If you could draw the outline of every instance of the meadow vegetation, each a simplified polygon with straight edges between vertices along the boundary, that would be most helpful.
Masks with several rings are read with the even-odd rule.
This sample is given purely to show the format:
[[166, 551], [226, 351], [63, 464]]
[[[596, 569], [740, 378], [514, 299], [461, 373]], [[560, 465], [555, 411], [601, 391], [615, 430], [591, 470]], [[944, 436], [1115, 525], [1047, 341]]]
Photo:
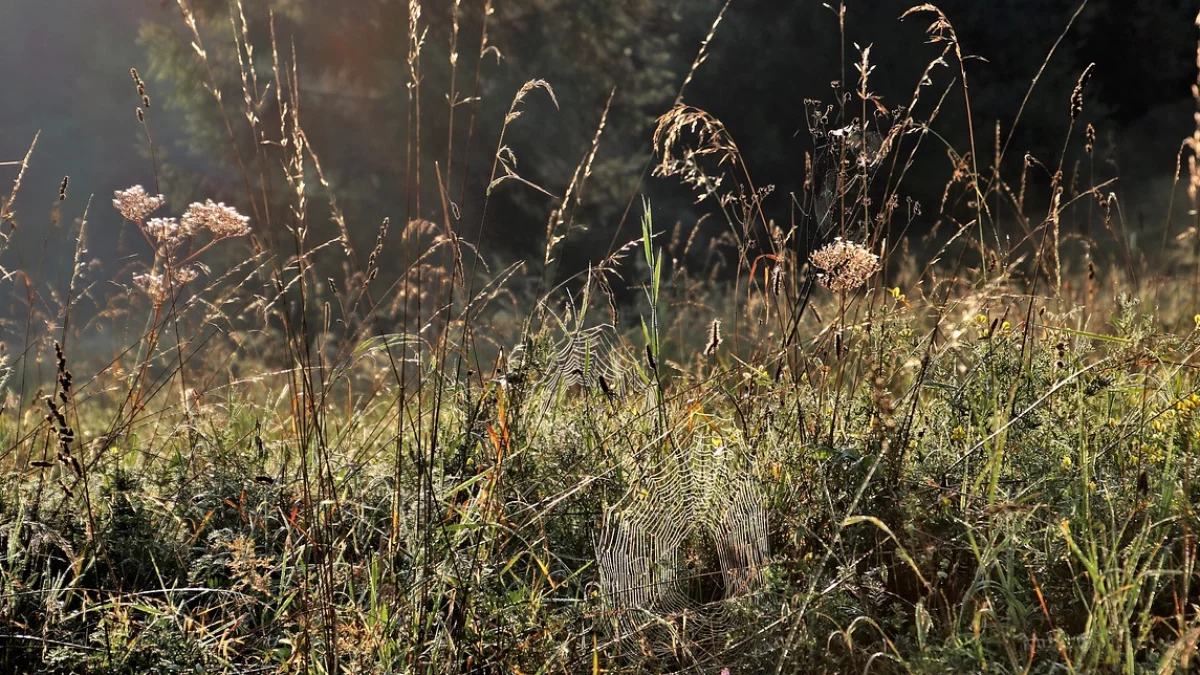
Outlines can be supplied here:
[[[970, 104], [969, 49], [937, 6], [916, 5], [898, 20], [921, 23], [938, 52], [901, 103], [873, 94], [871, 46], [858, 47], [831, 101], [806, 104], [811, 151], [795, 160], [804, 190], [784, 196], [756, 183], [734, 137], [720, 119], [685, 102], [722, 22], [718, 14], [670, 108], [659, 116], [644, 180], [678, 180], [727, 232], [705, 241], [634, 192], [620, 197], [634, 229], [578, 272], [559, 266], [560, 251], [584, 230], [576, 214], [593, 178], [609, 107], [598, 114], [590, 144], [559, 191], [528, 178], [504, 134], [532, 121], [531, 98], [557, 102], [554, 83], [535, 79], [511, 93], [484, 191], [458, 194], [454, 148], [430, 148], [417, 131], [402, 153], [412, 204], [377, 224], [364, 248], [307, 133], [295, 62], [306, 57], [275, 35], [256, 43], [235, 0], [218, 39], [179, 1], [200, 92], [220, 113], [240, 193], [224, 202], [160, 195], [150, 86], [132, 71], [148, 160], [146, 185], [82, 201], [62, 181], [45, 249], [74, 261], [64, 280], [4, 266], [0, 286], [20, 311], [4, 320], [0, 380], [0, 671], [40, 673], [408, 673], [1187, 672], [1200, 657], [1200, 578], [1197, 567], [1200, 430], [1200, 128], [1181, 144], [1173, 217], [1140, 238], [1159, 245], [1136, 248], [1084, 112], [1090, 69], [1061, 98], [1068, 131], [1057, 157], [1026, 156], [1013, 176], [1001, 171], [1018, 118], [1005, 127]], [[508, 262], [480, 248], [494, 192], [527, 190], [550, 198], [539, 257]], [[408, 2], [410, 114], [475, 124], [464, 93], [428, 90], [423, 81], [421, 3]], [[115, 207], [145, 253], [117, 270], [89, 264], [92, 213]], [[0, 255], [36, 215], [20, 183], [37, 141], [24, 159], [0, 165], [16, 178], [0, 209]], [[922, 204], [905, 194], [905, 181], [919, 151], [948, 158], [942, 202]], [[969, 147], [954, 148], [937, 132], [940, 113], [960, 106], [972, 131]], [[217, 63], [209, 44], [229, 40], [237, 59]], [[449, 68], [465, 44], [456, 19]], [[239, 90], [222, 89], [219, 72], [236, 72]], [[909, 232], [925, 212], [938, 226]], [[460, 220], [466, 199], [479, 220]]]

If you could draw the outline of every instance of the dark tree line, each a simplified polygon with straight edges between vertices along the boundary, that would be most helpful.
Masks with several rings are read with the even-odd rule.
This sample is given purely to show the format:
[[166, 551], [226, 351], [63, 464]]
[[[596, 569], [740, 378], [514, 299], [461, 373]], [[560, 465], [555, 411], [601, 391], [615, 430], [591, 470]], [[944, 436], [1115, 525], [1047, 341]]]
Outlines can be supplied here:
[[[488, 209], [481, 243], [499, 256], [536, 256], [544, 244], [546, 215], [558, 202], [542, 192], [511, 181], [496, 186], [485, 201], [505, 114], [521, 83], [538, 77], [552, 85], [557, 105], [541, 90], [530, 92], [504, 135], [505, 158], [523, 178], [560, 197], [589, 149], [607, 101], [612, 98], [599, 148], [575, 218], [580, 227], [567, 240], [560, 274], [579, 269], [635, 235], [636, 221], [624, 218], [632, 199], [647, 193], [666, 223], [695, 224], [707, 207], [674, 181], [650, 177], [651, 137], [656, 117], [669, 110], [722, 3], [712, 0], [534, 0], [488, 3], [487, 49], [480, 53], [485, 1], [422, 3], [419, 95], [420, 193], [413, 179], [415, 128], [408, 31], [410, 4], [392, 1], [274, 0], [245, 6], [257, 69], [264, 78], [271, 70], [267, 9], [272, 10], [285, 62], [295, 47], [304, 125], [337, 194], [358, 245], [368, 249], [383, 216], [441, 219], [438, 179], [455, 205], [455, 223], [461, 235], [473, 240]], [[1180, 140], [1190, 132], [1196, 46], [1196, 3], [1179, 0], [1090, 0], [1049, 60], [1044, 59], [1078, 8], [1077, 2], [1034, 0], [945, 0], [938, 4], [953, 24], [968, 60], [967, 73], [980, 165], [990, 161], [997, 126], [1006, 137], [1036, 73], [1045, 66], [1030, 95], [1001, 171], [1019, 172], [1026, 153], [1049, 164], [1067, 145], [1072, 158], [1082, 157], [1084, 123], [1096, 128], [1100, 174], [1120, 177], [1121, 196], [1155, 219], [1164, 212], [1152, 187], [1171, 175]], [[734, 0], [683, 98], [721, 119], [737, 141], [758, 185], [773, 185], [769, 218], [789, 219], [789, 195], [804, 183], [804, 153], [811, 149], [804, 112], [806, 98], [833, 102], [836, 81], [855, 79], [856, 46], [872, 45], [872, 87], [886, 107], [906, 101], [926, 65], [941, 49], [926, 43], [926, 19], [899, 20], [910, 0], [847, 2], [844, 41], [835, 9], [816, 1]], [[142, 30], [156, 87], [170, 91], [168, 113], [184, 124], [188, 155], [165, 170], [175, 194], [226, 192], [236, 202], [238, 190], [227, 134], [177, 11], [169, 9]], [[193, 0], [226, 103], [236, 111], [242, 96], [226, 0]], [[930, 146], [906, 182], [906, 193], [930, 206], [936, 205], [952, 170], [945, 152]], [[959, 151], [969, 146], [961, 89], [952, 89], [935, 125], [938, 133]], [[1067, 139], [1070, 93], [1089, 63], [1096, 63], [1073, 139]], [[943, 89], [959, 77], [956, 66], [934, 71]], [[938, 210], [928, 207], [918, 228], [932, 227]], [[449, 55], [457, 24], [455, 68]], [[452, 76], [456, 106], [448, 102]], [[235, 142], [254, 143], [247, 133]]]

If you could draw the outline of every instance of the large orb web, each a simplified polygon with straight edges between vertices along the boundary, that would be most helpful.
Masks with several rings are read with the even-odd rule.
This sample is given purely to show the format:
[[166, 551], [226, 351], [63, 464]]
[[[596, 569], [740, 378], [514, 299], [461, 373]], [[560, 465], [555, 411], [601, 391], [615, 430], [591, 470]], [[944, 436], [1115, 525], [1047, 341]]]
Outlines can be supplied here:
[[615, 632], [614, 639], [625, 652], [687, 661], [703, 659], [745, 617], [746, 603], [752, 603], [763, 584], [763, 573], [769, 557], [766, 514], [760, 489], [751, 471], [729, 451], [700, 442], [689, 449], [676, 451], [637, 479], [621, 501], [606, 511], [596, 546], [601, 591]]

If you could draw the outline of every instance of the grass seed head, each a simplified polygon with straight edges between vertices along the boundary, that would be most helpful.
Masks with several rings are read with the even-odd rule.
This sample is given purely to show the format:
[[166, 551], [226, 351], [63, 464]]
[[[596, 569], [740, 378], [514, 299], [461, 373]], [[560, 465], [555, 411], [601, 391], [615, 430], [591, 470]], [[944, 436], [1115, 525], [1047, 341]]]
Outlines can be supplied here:
[[710, 325], [708, 342], [704, 350], [705, 356], [710, 356], [716, 353], [722, 342], [721, 327], [721, 322], [719, 318], [714, 318]]

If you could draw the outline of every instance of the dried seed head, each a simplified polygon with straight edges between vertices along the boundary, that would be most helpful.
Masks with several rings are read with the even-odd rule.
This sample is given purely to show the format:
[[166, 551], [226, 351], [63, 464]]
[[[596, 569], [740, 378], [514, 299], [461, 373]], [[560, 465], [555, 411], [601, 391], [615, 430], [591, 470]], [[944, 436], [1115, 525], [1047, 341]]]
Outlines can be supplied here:
[[1071, 105], [1070, 110], [1072, 122], [1076, 119], [1082, 111], [1083, 107], [1083, 93], [1087, 83], [1090, 78], [1096, 64], [1091, 63], [1084, 70], [1071, 94]]
[[114, 192], [113, 205], [125, 218], [133, 222], [141, 223], [151, 213], [160, 207], [165, 201], [163, 195], [152, 196], [147, 193], [141, 185], [135, 185], [127, 189]]
[[174, 246], [181, 241], [180, 225], [175, 217], [169, 218], [152, 218], [145, 222], [142, 228], [146, 234], [160, 244], [164, 244], [170, 246]]
[[[150, 100], [147, 94], [145, 84], [135, 68], [131, 68], [131, 75], [136, 86], [137, 94], [140, 98], [143, 106], [146, 110], [150, 108]], [[138, 116], [139, 122], [145, 121], [140, 108], [138, 110]]]
[[249, 218], [240, 214], [235, 208], [208, 199], [205, 203], [192, 203], [182, 217], [180, 223], [182, 231], [187, 237], [193, 235], [204, 229], [209, 230], [215, 237], [220, 238], [242, 236], [250, 233]]
[[73, 377], [71, 373], [67, 368], [65, 356], [62, 346], [57, 340], [54, 343], [57, 371], [57, 380], [60, 387], [59, 395], [65, 406], [68, 401], [69, 393], [71, 389]]
[[710, 356], [716, 353], [722, 342], [722, 338], [720, 330], [721, 322], [719, 318], [714, 318], [711, 323], [709, 333], [709, 339], [704, 351], [705, 356]]
[[863, 245], [838, 239], [813, 253], [809, 260], [820, 272], [818, 279], [822, 285], [835, 292], [851, 291], [860, 287], [880, 269], [879, 258]]
[[179, 284], [185, 284], [195, 279], [199, 273], [195, 266], [185, 266], [172, 270], [172, 279]]
[[67, 191], [69, 184], [69, 175], [64, 177], [60, 185], [59, 197], [59, 201], [65, 200], [67, 196]]
[[167, 296], [167, 288], [161, 275], [150, 273], [134, 275], [133, 281], [141, 290], [147, 294], [154, 303], [159, 304], [163, 302]]
[[381, 254], [384, 240], [387, 234], [390, 218], [385, 217], [381, 224], [377, 237], [376, 243], [369, 256], [368, 263], [368, 280], [373, 279], [377, 272], [377, 266], [379, 255]]

